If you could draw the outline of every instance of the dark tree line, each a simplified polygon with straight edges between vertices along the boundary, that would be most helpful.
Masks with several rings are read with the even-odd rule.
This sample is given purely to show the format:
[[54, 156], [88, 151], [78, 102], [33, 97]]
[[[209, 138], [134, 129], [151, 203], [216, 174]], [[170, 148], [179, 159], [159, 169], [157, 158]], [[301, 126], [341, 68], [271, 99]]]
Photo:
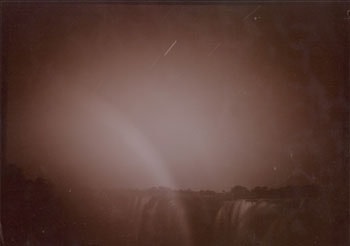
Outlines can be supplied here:
[[235, 186], [229, 191], [230, 195], [234, 198], [291, 198], [312, 197], [316, 197], [320, 195], [320, 189], [317, 185], [309, 184], [311, 185], [295, 186], [287, 186], [276, 188], [269, 188], [265, 186], [258, 186], [250, 190], [245, 187], [241, 186]]
[[40, 178], [33, 180], [27, 179], [19, 168], [14, 165], [4, 165], [2, 168], [2, 188], [1, 193], [2, 197], [1, 212], [1, 219], [3, 230], [5, 245], [64, 245], [67, 238], [68, 227], [65, 220], [65, 216], [60, 199], [56, 196], [52, 185], [44, 179]]

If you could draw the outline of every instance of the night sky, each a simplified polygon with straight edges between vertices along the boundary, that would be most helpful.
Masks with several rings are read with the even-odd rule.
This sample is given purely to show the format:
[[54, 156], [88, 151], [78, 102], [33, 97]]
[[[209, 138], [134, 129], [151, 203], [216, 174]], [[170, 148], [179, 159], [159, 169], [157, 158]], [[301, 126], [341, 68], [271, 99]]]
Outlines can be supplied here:
[[5, 87], [3, 94], [6, 162], [18, 164], [28, 175], [45, 177], [56, 183], [72, 182], [83, 185], [146, 188], [160, 185], [175, 188], [208, 189], [221, 190], [238, 184], [250, 187], [259, 185], [274, 186], [298, 183], [311, 183], [326, 184], [346, 181], [348, 172], [346, 161], [348, 116], [348, 43], [349, 19], [346, 6], [339, 4], [305, 4], [211, 4], [207, 5], [47, 4], [5, 4], [3, 8], [3, 75]]

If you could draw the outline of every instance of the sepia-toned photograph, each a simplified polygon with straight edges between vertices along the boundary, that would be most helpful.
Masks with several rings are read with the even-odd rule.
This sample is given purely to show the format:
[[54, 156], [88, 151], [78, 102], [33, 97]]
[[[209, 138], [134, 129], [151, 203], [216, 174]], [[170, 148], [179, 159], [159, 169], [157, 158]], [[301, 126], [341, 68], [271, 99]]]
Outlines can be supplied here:
[[146, 1], [87, 1], [5, 1], [1, 3], [1, 200], [0, 246], [349, 246], [349, 87], [350, 3], [337, 1]]

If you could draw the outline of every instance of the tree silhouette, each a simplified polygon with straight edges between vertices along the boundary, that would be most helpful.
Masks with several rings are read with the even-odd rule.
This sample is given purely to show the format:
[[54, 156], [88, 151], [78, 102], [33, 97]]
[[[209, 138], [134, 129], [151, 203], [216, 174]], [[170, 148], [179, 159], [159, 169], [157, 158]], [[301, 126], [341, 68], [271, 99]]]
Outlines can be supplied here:
[[64, 241], [65, 224], [64, 220], [63, 211], [60, 205], [60, 201], [54, 192], [53, 186], [43, 178], [38, 178], [35, 180], [26, 179], [21, 170], [16, 166], [12, 164], [2, 166], [2, 222], [5, 245], [27, 245], [28, 243], [36, 245], [62, 245]]
[[230, 191], [230, 192], [233, 196], [235, 198], [244, 198], [248, 197], [250, 193], [248, 189], [245, 187], [238, 185], [233, 187], [232, 187]]

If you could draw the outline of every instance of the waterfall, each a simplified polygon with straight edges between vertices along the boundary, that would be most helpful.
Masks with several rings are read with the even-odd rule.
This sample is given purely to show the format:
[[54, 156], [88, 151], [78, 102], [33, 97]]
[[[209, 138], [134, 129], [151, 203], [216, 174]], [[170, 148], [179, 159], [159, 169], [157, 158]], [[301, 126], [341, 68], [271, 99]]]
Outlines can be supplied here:
[[142, 245], [190, 245], [188, 234], [188, 226], [186, 225], [185, 214], [183, 207], [176, 197], [172, 196], [142, 195], [133, 198], [133, 205], [129, 213], [130, 220], [129, 230], [132, 231], [128, 244], [133, 245], [139, 245], [142, 241]]
[[329, 245], [326, 243], [322, 244], [320, 238], [328, 236], [323, 234], [324, 225], [320, 224], [322, 220], [314, 210], [316, 203], [309, 204], [302, 200], [243, 200], [224, 201], [218, 210], [214, 222], [213, 237], [213, 241], [211, 245], [301, 245], [312, 245], [315, 241], [320, 243], [316, 245]]
[[[95, 242], [99, 245], [153, 246], [175, 246], [179, 245], [190, 246], [214, 246], [243, 245], [247, 246], [260, 245], [278, 246], [283, 245], [332, 245], [332, 225], [327, 216], [323, 213], [325, 204], [314, 198], [308, 199], [246, 199], [228, 200], [224, 197], [212, 195], [208, 196], [189, 193], [161, 192], [145, 192], [124, 192], [106, 201], [101, 201], [102, 206], [93, 213], [89, 220], [82, 219], [81, 224], [84, 223], [90, 226], [90, 233], [82, 231], [86, 242]], [[90, 214], [83, 214], [75, 219], [86, 218]], [[98, 217], [105, 216], [103, 220], [93, 219]]]

